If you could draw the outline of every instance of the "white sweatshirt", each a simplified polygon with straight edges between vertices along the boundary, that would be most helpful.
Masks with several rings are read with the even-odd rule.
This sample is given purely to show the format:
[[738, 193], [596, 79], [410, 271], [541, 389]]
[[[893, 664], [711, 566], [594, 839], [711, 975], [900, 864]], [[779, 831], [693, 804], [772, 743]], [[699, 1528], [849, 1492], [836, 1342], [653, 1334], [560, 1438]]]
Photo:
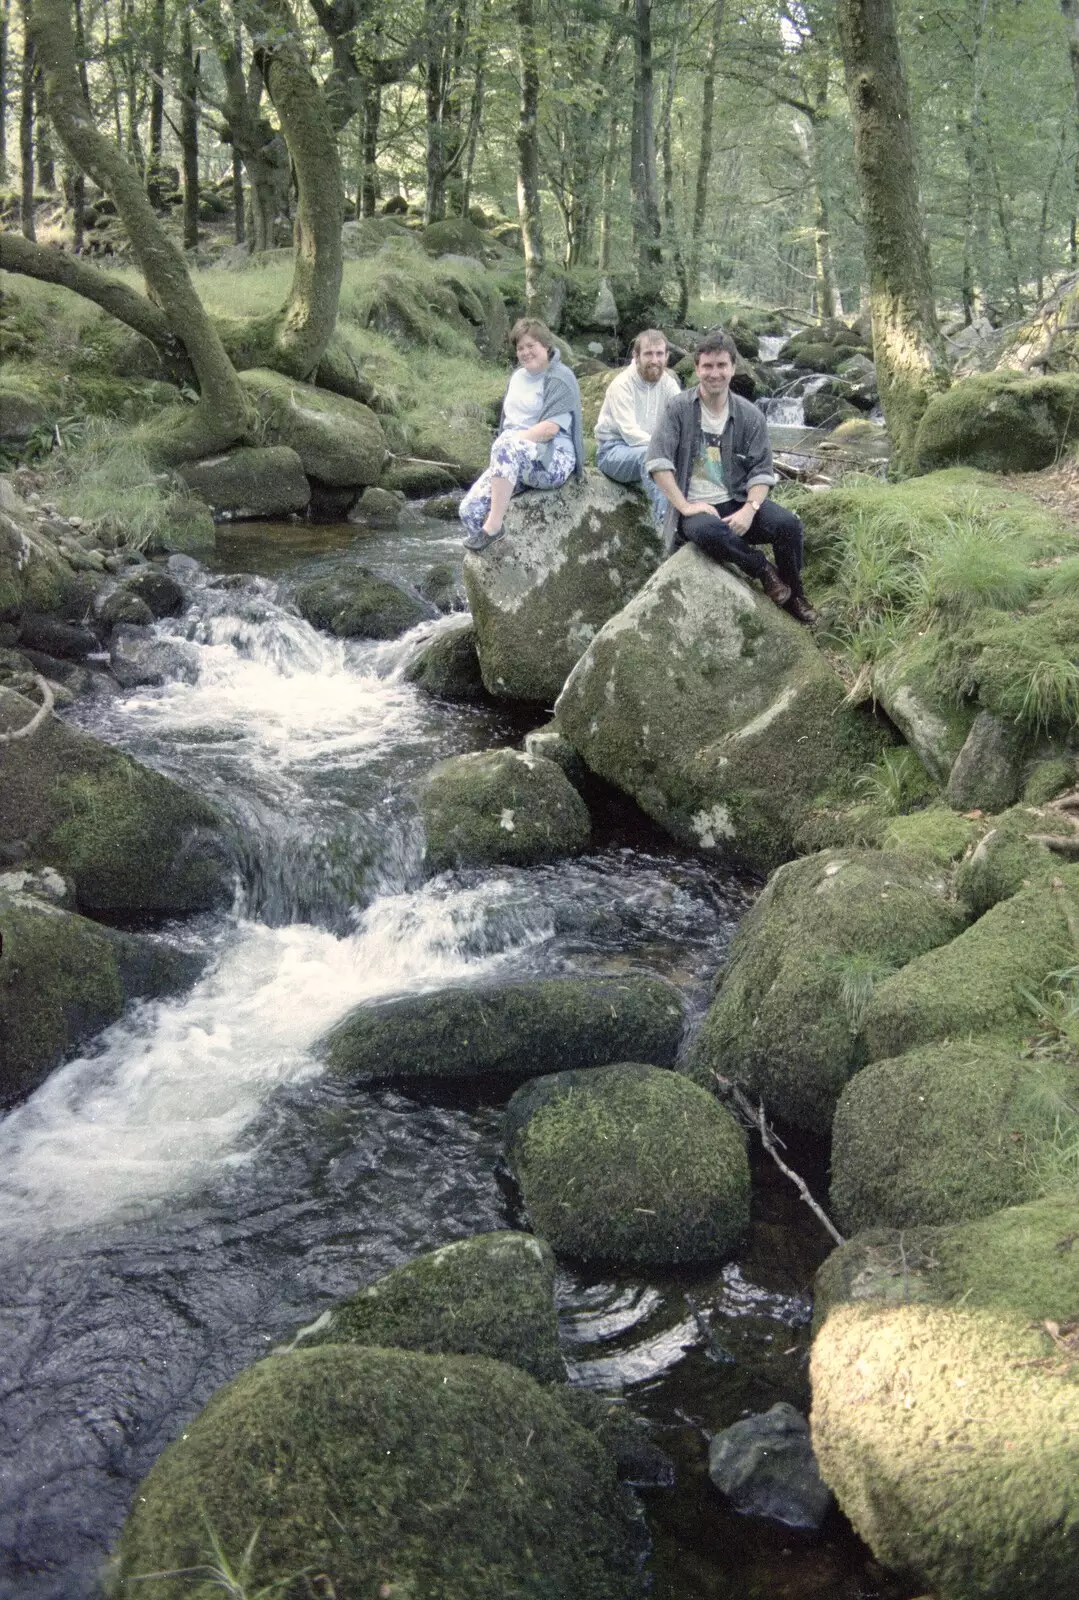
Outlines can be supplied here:
[[650, 384], [641, 379], [634, 362], [617, 375], [608, 387], [595, 427], [595, 436], [598, 441], [616, 439], [634, 447], [648, 444], [668, 401], [681, 390], [672, 371], [665, 370], [656, 383]]

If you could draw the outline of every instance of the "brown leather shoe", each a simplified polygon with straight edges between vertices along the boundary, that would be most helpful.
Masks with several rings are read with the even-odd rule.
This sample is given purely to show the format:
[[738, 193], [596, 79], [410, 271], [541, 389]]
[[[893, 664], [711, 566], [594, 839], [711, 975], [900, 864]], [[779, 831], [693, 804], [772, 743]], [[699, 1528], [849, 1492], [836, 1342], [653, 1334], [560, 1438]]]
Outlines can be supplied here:
[[791, 615], [802, 624], [811, 627], [817, 625], [820, 619], [817, 611], [803, 594], [792, 594], [791, 598], [787, 603], [786, 608]]
[[760, 580], [765, 595], [778, 606], [785, 606], [792, 599], [792, 590], [783, 580], [776, 569], [771, 564], [767, 564]]

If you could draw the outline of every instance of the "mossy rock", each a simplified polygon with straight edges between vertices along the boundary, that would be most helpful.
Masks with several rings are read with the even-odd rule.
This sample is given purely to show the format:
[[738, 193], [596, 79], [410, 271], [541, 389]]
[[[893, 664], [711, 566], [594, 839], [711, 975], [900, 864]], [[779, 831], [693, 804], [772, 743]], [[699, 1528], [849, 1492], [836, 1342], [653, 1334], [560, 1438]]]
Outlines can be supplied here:
[[588, 469], [583, 478], [555, 491], [525, 493], [513, 501], [506, 515], [504, 535], [491, 550], [465, 556], [464, 581], [476, 629], [479, 658], [485, 684], [493, 695], [551, 706], [597, 632], [637, 593], [663, 560], [662, 542], [654, 527], [645, 496]]
[[310, 500], [310, 489], [301, 460], [296, 451], [286, 446], [241, 448], [179, 467], [178, 474], [190, 490], [216, 510], [241, 518], [282, 516], [302, 510]]
[[426, 835], [426, 861], [431, 870], [499, 863], [528, 865], [577, 853], [587, 845], [590, 835], [590, 820], [586, 806], [556, 763], [518, 751], [508, 749], [468, 753], [439, 763], [424, 779], [419, 798]]
[[429, 255], [459, 254], [473, 257], [482, 263], [489, 245], [489, 238], [468, 218], [457, 217], [430, 223], [422, 231], [421, 238], [423, 246]]
[[1022, 798], [1029, 805], [1040, 806], [1076, 785], [1077, 777], [1076, 760], [1066, 757], [1053, 757], [1034, 762], [1026, 774]]
[[75, 573], [61, 556], [55, 542], [40, 526], [29, 508], [4, 477], [0, 477], [0, 622], [18, 616], [23, 609], [39, 614], [64, 613], [75, 596], [78, 587]]
[[937, 783], [946, 783], [966, 743], [977, 714], [975, 707], [958, 701], [941, 689], [937, 676], [933, 640], [924, 637], [886, 657], [874, 666], [871, 678], [873, 694]]
[[175, 553], [200, 557], [214, 550], [216, 543], [215, 527], [210, 506], [195, 494], [181, 492], [166, 496], [160, 507], [154, 532], [144, 547], [145, 553], [155, 555]]
[[850, 357], [850, 348], [823, 343], [804, 343], [796, 344], [793, 340], [785, 354], [795, 368], [802, 371], [824, 373], [831, 375], [838, 373], [839, 367]]
[[961, 862], [956, 874], [956, 892], [977, 917], [999, 902], [1012, 896], [1027, 884], [1048, 882], [1055, 874], [1061, 859], [1034, 836], [1071, 837], [1079, 844], [1079, 824], [1062, 811], [1045, 811], [1031, 806], [1018, 806], [989, 819], [989, 827], [970, 856]]
[[919, 424], [915, 444], [916, 460], [922, 472], [960, 463], [993, 472], [1035, 471], [1054, 464], [1068, 443], [1079, 437], [1079, 374], [1060, 374], [1031, 378], [995, 373], [967, 378], [931, 399]]
[[947, 806], [931, 805], [921, 810], [889, 819], [884, 823], [882, 841], [885, 848], [912, 855], [924, 854], [940, 866], [946, 866], [960, 858], [979, 836], [978, 824], [970, 818], [962, 816]]
[[390, 491], [399, 491], [411, 498], [421, 498], [434, 494], [451, 491], [460, 486], [460, 472], [455, 468], [444, 467], [434, 462], [416, 461], [393, 461], [381, 477], [379, 486]]
[[659, 1066], [673, 1065], [683, 1032], [683, 1003], [675, 986], [653, 976], [633, 974], [620, 977], [572, 978], [566, 977], [483, 984], [397, 999], [354, 1009], [328, 1036], [325, 1046], [330, 1071], [357, 1083], [400, 1079], [502, 1077], [519, 1080], [540, 1071], [599, 1067], [634, 1054]]
[[899, 1228], [964, 1221], [1037, 1198], [1052, 1177], [1054, 1148], [1079, 1143], [1079, 1065], [1021, 1055], [1013, 1042], [985, 1036], [973, 1041], [937, 1043], [867, 1067], [846, 1086], [840, 1099], [833, 1127], [831, 1205], [842, 1228], [851, 1231], [880, 1226]]
[[[232, 901], [232, 867], [223, 818], [213, 806], [104, 743], [68, 727], [52, 715], [28, 738], [0, 747], [0, 843], [22, 843], [29, 860], [55, 866], [75, 884], [78, 909], [95, 915], [176, 915], [217, 908]], [[0, 686], [0, 732], [25, 726], [37, 708], [31, 701]]]
[[488, 466], [494, 429], [487, 416], [486, 408], [464, 407], [434, 395], [409, 413], [406, 419], [411, 454], [425, 462], [449, 463], [437, 483], [429, 476], [430, 487], [424, 490], [416, 489], [415, 493], [432, 493], [444, 488], [469, 487]]
[[946, 1039], [961, 1040], [985, 1033], [1001, 1033], [1017, 1039], [1031, 1024], [1031, 996], [1037, 995], [1047, 975], [1075, 964], [1076, 954], [1072, 926], [1079, 911], [1079, 866], [1061, 866], [1050, 886], [1033, 886], [998, 904], [948, 944], [916, 959], [877, 985], [865, 1009], [860, 1036], [868, 1061], [898, 1056], [919, 1045]]
[[679, 1074], [632, 1062], [584, 1072], [564, 1072], [534, 1080], [515, 1093], [506, 1111], [506, 1148], [536, 1231], [550, 1241], [557, 1255], [643, 1267], [718, 1262], [727, 1256], [748, 1228], [749, 1174], [743, 1130], [714, 1097]]
[[583, 431], [586, 439], [593, 438], [596, 423], [608, 388], [621, 369], [613, 369], [605, 366], [602, 370], [585, 374], [579, 380], [582, 404]]
[[1021, 784], [1022, 738], [1013, 725], [1007, 725], [991, 712], [981, 711], [975, 718], [949, 775], [946, 792], [949, 803], [958, 811], [982, 810], [992, 812], [1000, 811], [1013, 804], [1018, 797]]
[[377, 415], [364, 404], [293, 380], [262, 367], [240, 373], [240, 381], [260, 414], [266, 445], [290, 447], [299, 457], [306, 475], [330, 488], [361, 487], [378, 483], [388, 454], [385, 439]]
[[822, 792], [850, 799], [857, 776], [891, 739], [888, 731], [867, 713], [846, 704], [846, 691], [806, 630], [726, 568], [688, 545], [666, 561], [630, 602], [598, 632], [569, 677], [556, 705], [555, 724], [593, 771], [633, 797], [639, 806], [677, 840], [699, 850], [721, 853], [756, 869], [769, 869], [796, 852], [799, 829]]
[[949, 899], [943, 872], [926, 861], [890, 853], [854, 850], [824, 852], [781, 866], [738, 929], [719, 990], [691, 1047], [688, 1068], [697, 1083], [712, 1085], [714, 1072], [739, 1081], [765, 1102], [769, 1112], [802, 1127], [827, 1133], [842, 1088], [861, 1063], [857, 1027], [875, 984], [914, 957], [947, 943], [964, 927], [963, 914]]
[[554, 1304], [554, 1258], [548, 1245], [530, 1234], [502, 1231], [462, 1239], [401, 1265], [340, 1304], [301, 1335], [304, 1348], [327, 1343], [347, 1343], [409, 1349], [434, 1354], [484, 1355], [521, 1368], [543, 1383], [565, 1381], [565, 1364], [559, 1350], [557, 1319]]
[[1020, 1315], [912, 1304], [889, 1306], [849, 1304], [833, 1310], [814, 1344], [811, 1364], [813, 1445], [822, 1476], [835, 1493], [841, 1509], [881, 1564], [911, 1576], [942, 1600], [1026, 1600], [1071, 1600], [1079, 1567], [1079, 1386], [1076, 1357], [1061, 1359], [1048, 1332]]
[[155, 1580], [163, 1600], [190, 1596], [190, 1568], [205, 1568], [210, 1534], [234, 1563], [250, 1545], [249, 1588], [298, 1588], [301, 1573], [317, 1573], [325, 1592], [376, 1600], [379, 1593], [444, 1600], [484, 1600], [510, 1595], [528, 1600], [626, 1600], [640, 1593], [631, 1538], [633, 1514], [617, 1485], [613, 1460], [593, 1436], [571, 1420], [554, 1393], [511, 1366], [479, 1357], [442, 1356], [346, 1345], [333, 1345], [263, 1359], [221, 1390], [160, 1458], [140, 1489], [118, 1545], [117, 1576], [126, 1581], [149, 1572], [179, 1574]]
[[1008, 1597], [1062, 1600], [1073, 1592], [1079, 1554], [1079, 1355], [1074, 1336], [1079, 1290], [1079, 1199], [1073, 1190], [950, 1227], [866, 1231], [832, 1253], [816, 1277], [812, 1366], [814, 1444], [822, 1472], [857, 1531], [884, 1564], [914, 1574], [944, 1600]]
[[406, 680], [414, 684], [425, 693], [435, 698], [456, 702], [473, 703], [487, 700], [477, 656], [475, 630], [471, 620], [467, 618], [438, 633], [417, 651], [405, 671]]
[[150, 938], [109, 930], [83, 917], [8, 888], [27, 874], [13, 873], [0, 880], [0, 930], [4, 939], [0, 970], [0, 1107], [9, 1105], [31, 1093], [75, 1048], [120, 1016], [127, 1001], [136, 997], [174, 993], [194, 978], [199, 962]]
[[393, 639], [431, 616], [433, 609], [400, 587], [360, 566], [350, 567], [303, 585], [296, 593], [296, 603], [301, 615], [314, 627], [331, 633], [340, 638]]

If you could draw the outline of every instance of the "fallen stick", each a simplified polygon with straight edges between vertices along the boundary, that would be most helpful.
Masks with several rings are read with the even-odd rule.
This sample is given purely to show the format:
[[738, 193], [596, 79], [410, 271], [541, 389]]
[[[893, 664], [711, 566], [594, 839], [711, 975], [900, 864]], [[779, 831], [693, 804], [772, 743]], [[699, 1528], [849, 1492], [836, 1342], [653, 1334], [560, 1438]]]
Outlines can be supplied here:
[[756, 1108], [736, 1084], [713, 1071], [713, 1075], [722, 1093], [732, 1099], [748, 1126], [755, 1128], [760, 1135], [763, 1147], [781, 1171], [792, 1181], [799, 1192], [801, 1199], [807, 1204], [837, 1245], [843, 1245], [847, 1242], [812, 1195], [802, 1177], [786, 1164], [779, 1155], [775, 1142], [776, 1137], [767, 1122], [764, 1104], [760, 1102]]
[[29, 721], [21, 728], [8, 732], [0, 732], [0, 744], [11, 743], [31, 736], [42, 723], [52, 710], [54, 703], [54, 695], [49, 683], [40, 674], [34, 674], [35, 681], [42, 691], [43, 702]]

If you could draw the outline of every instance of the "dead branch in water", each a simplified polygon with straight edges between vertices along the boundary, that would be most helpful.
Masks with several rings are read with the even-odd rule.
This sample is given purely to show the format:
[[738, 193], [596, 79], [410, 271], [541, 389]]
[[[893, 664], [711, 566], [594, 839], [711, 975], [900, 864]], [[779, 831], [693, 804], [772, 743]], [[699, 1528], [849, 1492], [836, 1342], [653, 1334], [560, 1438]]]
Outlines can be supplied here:
[[824, 1210], [814, 1198], [803, 1178], [784, 1162], [776, 1147], [777, 1137], [767, 1122], [764, 1104], [760, 1102], [756, 1107], [734, 1082], [713, 1071], [713, 1075], [722, 1094], [733, 1102], [748, 1127], [754, 1128], [760, 1135], [763, 1147], [781, 1171], [793, 1182], [801, 1197], [837, 1244], [842, 1245], [847, 1242], [844, 1236], [837, 1230]]

